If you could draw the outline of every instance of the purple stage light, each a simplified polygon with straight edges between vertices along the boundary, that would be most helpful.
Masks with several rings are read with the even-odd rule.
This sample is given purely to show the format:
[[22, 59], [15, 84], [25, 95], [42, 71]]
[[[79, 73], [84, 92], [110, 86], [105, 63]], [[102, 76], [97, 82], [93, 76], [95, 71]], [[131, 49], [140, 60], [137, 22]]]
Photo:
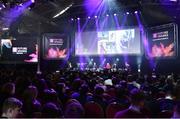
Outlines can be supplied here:
[[35, 0], [31, 0], [32, 3], [35, 3]]
[[3, 4], [2, 7], [5, 8], [7, 7]]
[[83, 3], [85, 7], [86, 11], [88, 15], [93, 15], [91, 14], [96, 13], [102, 4], [103, 2], [103, 0], [83, 0], [84, 2]]
[[97, 16], [94, 17], [97, 18]]
[[8, 11], [4, 17], [9, 19], [8, 20], [7, 22], [6, 20], [6, 24], [5, 22], [6, 26], [10, 26], [12, 22], [16, 21], [17, 18], [21, 15], [22, 15], [25, 10], [30, 6], [31, 6], [32, 2], [29, 0], [26, 2], [25, 1], [21, 7], [16, 7], [18, 6], [13, 7]]
[[22, 2], [20, 5], [19, 3], [19, 6], [23, 6]]
[[80, 18], [77, 18], [77, 20], [80, 20]]
[[139, 12], [137, 11], [133, 12], [136, 14]]
[[125, 13], [128, 15], [131, 13], [127, 12]]
[[90, 17], [89, 15], [88, 19], [92, 18]]
[[115, 16], [117, 16], [116, 12], [114, 15]]
[[71, 17], [71, 21], [74, 21], [73, 17], [72, 19]]
[[2, 10], [2, 7], [0, 7], [0, 10]]
[[109, 14], [105, 15], [108, 17], [109, 17]]

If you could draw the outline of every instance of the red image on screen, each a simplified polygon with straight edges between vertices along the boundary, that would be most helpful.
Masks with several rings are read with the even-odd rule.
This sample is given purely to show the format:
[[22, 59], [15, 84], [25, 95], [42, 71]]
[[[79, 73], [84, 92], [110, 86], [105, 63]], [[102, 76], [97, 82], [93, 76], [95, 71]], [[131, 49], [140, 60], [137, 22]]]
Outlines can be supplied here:
[[67, 55], [67, 49], [63, 49], [61, 51], [60, 49], [56, 47], [57, 48], [49, 48], [48, 51], [47, 56], [45, 57], [50, 58], [65, 58]]
[[166, 46], [162, 43], [159, 44], [161, 45], [154, 44], [152, 47], [152, 51], [150, 56], [153, 57], [170, 57], [175, 55], [174, 47], [174, 43], [172, 43]]

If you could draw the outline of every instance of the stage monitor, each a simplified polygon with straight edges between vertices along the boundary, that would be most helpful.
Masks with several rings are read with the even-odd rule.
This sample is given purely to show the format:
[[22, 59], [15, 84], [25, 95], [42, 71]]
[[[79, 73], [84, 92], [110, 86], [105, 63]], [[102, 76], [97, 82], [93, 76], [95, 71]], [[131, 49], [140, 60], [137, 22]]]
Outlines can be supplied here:
[[43, 58], [47, 60], [55, 60], [67, 58], [68, 54], [69, 46], [68, 36], [63, 34], [47, 33], [48, 34], [44, 34], [43, 39]]
[[177, 56], [177, 37], [178, 39], [177, 32], [177, 25], [172, 23], [171, 24], [167, 24], [159, 26], [149, 28], [147, 33], [149, 46], [149, 53], [147, 53], [149, 59], [150, 58], [173, 58]]
[[38, 61], [38, 50], [37, 37], [28, 37], [22, 36], [24, 37], [19, 36], [16, 38], [11, 38], [1, 39], [1, 63], [37, 63]]
[[94, 31], [76, 32], [75, 35], [75, 55], [125, 55], [123, 54], [132, 55], [140, 55], [141, 53], [140, 33], [140, 32], [139, 28], [130, 28], [128, 29], [117, 30], [101, 31]]

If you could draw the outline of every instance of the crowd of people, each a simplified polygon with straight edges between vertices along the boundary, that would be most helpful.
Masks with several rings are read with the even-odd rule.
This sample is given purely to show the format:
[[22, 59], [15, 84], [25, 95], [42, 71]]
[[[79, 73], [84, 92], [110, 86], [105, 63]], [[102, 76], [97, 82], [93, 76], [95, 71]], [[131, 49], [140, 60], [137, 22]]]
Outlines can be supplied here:
[[99, 71], [86, 71], [67, 69], [61, 70], [57, 72], [50, 72], [46, 71], [41, 74], [37, 74], [35, 71], [27, 70], [0, 69], [0, 105], [1, 117], [6, 117], [43, 118], [134, 118], [180, 118], [180, 79], [178, 75], [169, 74], [165, 75], [139, 75], [124, 70], [118, 71], [120, 70], [114, 71], [108, 69]]

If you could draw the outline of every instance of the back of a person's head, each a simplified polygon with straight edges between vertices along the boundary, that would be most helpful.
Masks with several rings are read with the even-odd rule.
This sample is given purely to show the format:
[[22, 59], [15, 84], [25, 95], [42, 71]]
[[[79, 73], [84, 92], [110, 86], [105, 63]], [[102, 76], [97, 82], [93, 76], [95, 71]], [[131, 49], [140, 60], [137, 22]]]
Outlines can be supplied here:
[[144, 101], [145, 97], [143, 92], [141, 90], [134, 88], [136, 89], [131, 90], [130, 95], [131, 99], [131, 103], [135, 105], [137, 105], [141, 102]]
[[19, 108], [19, 110], [22, 106], [23, 105], [21, 101], [15, 98], [8, 98], [4, 101], [2, 109], [2, 114], [6, 115], [7, 117], [11, 117], [13, 115], [8, 115], [9, 114], [8, 111], [11, 110], [12, 111], [16, 109], [17, 108]]
[[116, 95], [116, 97], [121, 98], [126, 95], [126, 89], [121, 85], [117, 85], [119, 86], [115, 87], [116, 91], [115, 89]]
[[67, 105], [65, 111], [65, 117], [68, 118], [82, 118], [84, 115], [84, 109], [82, 105], [77, 101], [76, 102], [72, 102], [68, 104]]
[[123, 80], [121, 82], [120, 80], [120, 85], [124, 87], [125, 88], [127, 88], [127, 81]]
[[58, 96], [57, 97], [57, 92], [53, 89], [45, 89], [43, 93], [43, 98], [42, 96], [43, 100], [43, 101], [48, 102], [53, 102], [57, 100]]
[[42, 117], [45, 118], [55, 118], [62, 117], [62, 110], [57, 107], [54, 103], [50, 102], [48, 103], [47, 103], [43, 106], [42, 111]]
[[72, 88], [74, 91], [78, 91], [80, 86], [81, 86], [82, 81], [80, 81], [82, 80], [78, 78], [74, 80], [72, 84]]
[[88, 86], [86, 85], [82, 85], [79, 90], [80, 94], [82, 95], [86, 95], [89, 90]]
[[36, 86], [28, 86], [28, 88], [24, 91], [24, 95], [23, 95], [25, 99], [30, 100], [35, 100], [36, 99], [38, 94], [38, 90], [37, 90]]
[[96, 86], [94, 92], [95, 95], [99, 96], [103, 95], [104, 91], [104, 89], [100, 86]]
[[3, 85], [2, 88], [1, 92], [4, 94], [10, 95], [14, 95], [15, 91], [15, 84], [13, 83], [7, 83]]
[[17, 77], [15, 82], [16, 86], [16, 93], [18, 96], [22, 96], [22, 91], [24, 91], [30, 84], [31, 86], [31, 81], [28, 79], [24, 78], [20, 76], [18, 77]]
[[66, 87], [65, 83], [57, 83], [56, 88], [58, 93], [64, 93], [65, 91], [65, 87]]
[[127, 77], [127, 81], [130, 82], [134, 81], [133, 80], [133, 75], [128, 75]]
[[36, 87], [37, 85], [38, 91], [42, 92], [44, 92], [42, 91], [48, 87], [46, 81], [47, 80], [40, 78], [42, 79], [37, 80]]

